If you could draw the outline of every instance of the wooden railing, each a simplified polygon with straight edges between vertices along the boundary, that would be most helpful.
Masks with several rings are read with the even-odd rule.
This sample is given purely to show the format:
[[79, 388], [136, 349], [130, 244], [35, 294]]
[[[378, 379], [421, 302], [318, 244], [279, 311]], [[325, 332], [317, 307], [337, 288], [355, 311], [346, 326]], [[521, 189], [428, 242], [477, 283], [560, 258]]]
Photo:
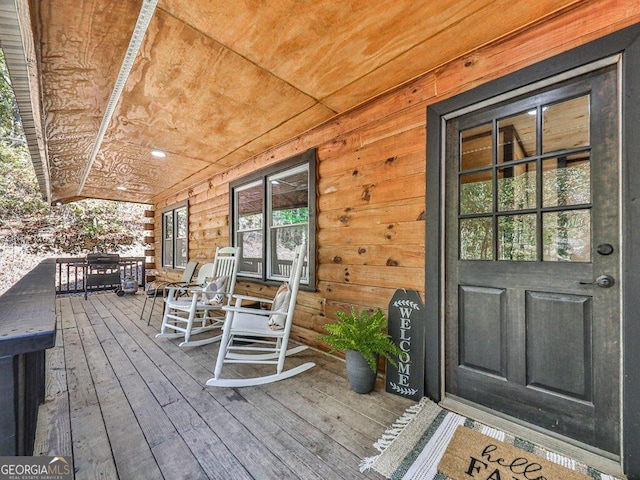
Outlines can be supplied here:
[[55, 293], [54, 280], [55, 262], [51, 259], [42, 262], [15, 284], [0, 297], [0, 456], [32, 455], [39, 404], [43, 401], [45, 393], [45, 350], [54, 346], [56, 330]]
[[[55, 297], [56, 293], [84, 292], [86, 265], [83, 258], [57, 258], [43, 261], [8, 290], [0, 298], [0, 456], [32, 455], [33, 451], [38, 409], [45, 396], [45, 350], [55, 345], [56, 329], [56, 316]], [[121, 257], [119, 264], [121, 278], [132, 277], [138, 281], [140, 286], [144, 286], [145, 270], [145, 257]]]
[[[84, 257], [56, 258], [56, 271], [55, 275], [56, 281], [56, 294], [78, 293], [85, 291], [85, 278], [87, 265]], [[146, 267], [145, 262], [145, 257], [120, 257], [120, 267], [121, 279], [123, 280], [127, 277], [133, 277], [141, 288], [144, 288], [145, 272]], [[103, 290], [112, 289], [113, 287], [109, 285], [96, 285], [91, 287], [91, 290]]]

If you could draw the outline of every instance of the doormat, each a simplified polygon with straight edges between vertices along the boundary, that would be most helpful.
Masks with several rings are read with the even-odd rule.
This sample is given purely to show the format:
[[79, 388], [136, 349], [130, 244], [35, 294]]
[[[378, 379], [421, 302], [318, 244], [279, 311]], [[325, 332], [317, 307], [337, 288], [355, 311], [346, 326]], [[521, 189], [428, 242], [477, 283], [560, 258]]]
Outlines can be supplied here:
[[453, 480], [486, 479], [498, 480], [503, 479], [514, 480], [551, 479], [574, 480], [593, 480], [581, 473], [548, 461], [534, 454], [484, 435], [472, 429], [462, 426], [458, 426], [438, 465], [438, 471], [444, 474]]
[[[582, 475], [588, 479], [601, 480], [618, 480], [617, 478], [603, 473], [578, 461], [550, 451], [523, 439], [444, 409], [424, 397], [419, 403], [410, 407], [383, 435], [374, 445], [379, 454], [362, 460], [360, 467], [361, 472], [371, 469], [392, 480], [457, 480], [437, 469], [458, 427], [463, 426], [485, 436], [522, 451], [522, 457], [536, 455], [542, 459], [564, 467]], [[464, 480], [513, 480], [509, 476], [491, 477], [491, 472], [487, 472], [486, 477], [463, 475]], [[569, 477], [558, 477], [548, 476], [546, 480], [564, 480]], [[529, 480], [540, 476], [534, 475]]]

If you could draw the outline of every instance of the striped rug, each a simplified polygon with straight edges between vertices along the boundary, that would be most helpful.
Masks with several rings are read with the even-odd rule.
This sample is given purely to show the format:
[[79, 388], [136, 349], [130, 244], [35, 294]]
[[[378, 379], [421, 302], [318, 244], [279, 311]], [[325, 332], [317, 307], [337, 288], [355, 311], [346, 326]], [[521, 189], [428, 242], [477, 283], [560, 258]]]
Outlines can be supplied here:
[[482, 424], [471, 419], [443, 409], [424, 397], [419, 403], [409, 408], [383, 435], [374, 445], [379, 454], [361, 461], [360, 470], [364, 472], [370, 468], [391, 480], [452, 480], [438, 470], [437, 467], [457, 427], [463, 425], [502, 442], [510, 444], [567, 468], [580, 472], [596, 480], [618, 480], [617, 478], [600, 472], [580, 462], [542, 448], [532, 443], [491, 427]]

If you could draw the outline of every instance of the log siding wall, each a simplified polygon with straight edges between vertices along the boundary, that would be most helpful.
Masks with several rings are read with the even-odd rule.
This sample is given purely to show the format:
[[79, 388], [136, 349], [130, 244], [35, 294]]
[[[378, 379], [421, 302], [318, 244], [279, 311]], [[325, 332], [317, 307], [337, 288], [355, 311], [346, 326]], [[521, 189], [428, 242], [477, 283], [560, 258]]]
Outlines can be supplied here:
[[[424, 295], [426, 116], [427, 106], [640, 21], [640, 2], [605, 0], [583, 1], [550, 19], [495, 41], [433, 70], [404, 86], [270, 150], [259, 154], [238, 165], [187, 190], [167, 193], [155, 200], [155, 212], [182, 200], [189, 199], [189, 260], [211, 261], [215, 247], [229, 244], [229, 182], [241, 178], [251, 172], [279, 162], [312, 148], [318, 148], [318, 218], [317, 245], [318, 249], [317, 292], [300, 292], [293, 337], [318, 347], [315, 337], [324, 323], [335, 320], [335, 311], [354, 305], [359, 308], [380, 307], [384, 310], [397, 288], [415, 289]], [[239, 280], [237, 291], [272, 296], [274, 288]], [[180, 273], [161, 271], [161, 277], [176, 278]], [[161, 232], [160, 216], [156, 214], [156, 231]], [[162, 251], [156, 240], [156, 252]]]

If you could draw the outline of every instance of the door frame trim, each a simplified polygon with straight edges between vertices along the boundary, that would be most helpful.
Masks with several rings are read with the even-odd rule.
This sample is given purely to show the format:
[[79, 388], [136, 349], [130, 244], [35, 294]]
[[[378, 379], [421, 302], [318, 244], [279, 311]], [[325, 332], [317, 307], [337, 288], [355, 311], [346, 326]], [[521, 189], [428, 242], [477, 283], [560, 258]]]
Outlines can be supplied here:
[[621, 445], [623, 469], [629, 480], [640, 479], [640, 425], [640, 409], [634, 408], [640, 395], [640, 349], [636, 348], [640, 340], [640, 322], [633, 320], [640, 317], [640, 257], [640, 200], [640, 169], [632, 167], [634, 159], [640, 159], [640, 144], [633, 135], [640, 126], [640, 84], [636, 81], [640, 76], [640, 24], [636, 24], [566, 52], [427, 107], [427, 127], [425, 253], [425, 291], [426, 351], [425, 394], [437, 403], [443, 399], [444, 374], [444, 330], [443, 326], [444, 264], [444, 251], [442, 247], [444, 192], [442, 181], [444, 173], [442, 162], [445, 130], [444, 123], [446, 117], [465, 108], [488, 100], [505, 92], [510, 92], [618, 54], [622, 54], [621, 86], [622, 114], [621, 130], [622, 134], [620, 167], [622, 172], [621, 219], [621, 296], [624, 302], [621, 314], [622, 334], [622, 404]]

